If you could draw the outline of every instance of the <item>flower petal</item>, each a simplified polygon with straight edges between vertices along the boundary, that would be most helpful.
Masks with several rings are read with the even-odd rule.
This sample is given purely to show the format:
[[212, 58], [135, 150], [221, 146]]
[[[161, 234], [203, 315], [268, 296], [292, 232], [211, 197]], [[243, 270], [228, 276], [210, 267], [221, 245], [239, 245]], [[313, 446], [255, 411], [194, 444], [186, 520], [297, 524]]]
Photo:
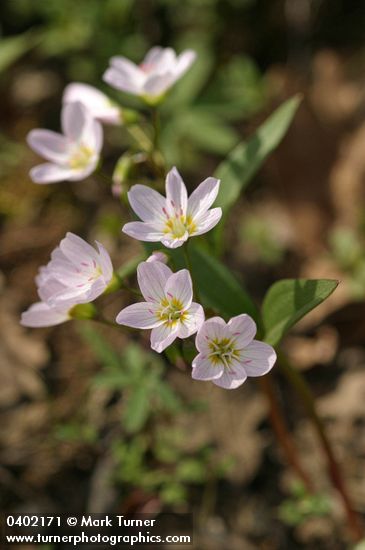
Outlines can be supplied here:
[[163, 227], [163, 221], [166, 221], [166, 215], [164, 211], [166, 212], [166, 199], [158, 192], [144, 185], [136, 185], [132, 186], [128, 193], [128, 197], [130, 204], [134, 211], [142, 221], [149, 223], [157, 222], [157, 223], [161, 222], [161, 227]]
[[241, 352], [240, 361], [249, 377], [261, 376], [270, 371], [276, 362], [276, 354], [274, 349], [269, 345], [263, 342], [254, 340]]
[[190, 307], [183, 321], [179, 323], [178, 336], [180, 338], [186, 338], [197, 332], [203, 323], [205, 318], [203, 309], [201, 305], [197, 303], [193, 302]]
[[38, 154], [47, 160], [57, 164], [66, 164], [69, 159], [71, 146], [69, 140], [63, 135], [49, 130], [39, 129], [34, 129], [27, 134], [27, 144]]
[[62, 102], [65, 104], [79, 101], [89, 110], [92, 116], [106, 123], [113, 124], [121, 124], [121, 109], [115, 104], [104, 94], [96, 88], [87, 84], [76, 82], [67, 85], [63, 94]]
[[229, 330], [225, 322], [222, 318], [218, 317], [214, 317], [205, 321], [202, 325], [197, 335], [195, 343], [198, 351], [203, 352], [209, 351], [208, 342], [209, 340], [214, 339], [225, 337], [229, 334]]
[[188, 309], [191, 305], [193, 296], [192, 281], [189, 271], [186, 269], [182, 269], [176, 273], [172, 274], [167, 281], [165, 287], [164, 291], [166, 296], [170, 299], [174, 298], [179, 301], [184, 309]]
[[176, 339], [177, 335], [177, 325], [171, 327], [165, 323], [153, 329], [151, 333], [151, 348], [157, 352], [160, 353], [165, 349]]
[[167, 72], [163, 74], [151, 74], [146, 80], [143, 86], [143, 91], [144, 95], [152, 97], [157, 97], [163, 94], [170, 88], [174, 81], [174, 76], [172, 72]]
[[103, 80], [111, 86], [116, 89], [128, 93], [139, 95], [142, 93], [142, 84], [137, 80], [132, 80], [130, 76], [127, 75], [119, 70], [115, 68], [111, 67], [106, 70], [103, 75]]
[[29, 174], [31, 179], [34, 183], [41, 184], [54, 183], [63, 181], [70, 180], [74, 177], [75, 173], [71, 168], [65, 166], [61, 166], [51, 163], [45, 163], [36, 166], [31, 169]]
[[99, 252], [99, 261], [102, 271], [104, 277], [107, 282], [108, 282], [112, 279], [113, 275], [113, 267], [109, 253], [107, 251], [103, 245], [97, 241], [96, 242]]
[[179, 173], [174, 166], [168, 173], [166, 179], [166, 194], [168, 209], [173, 213], [179, 215], [186, 215], [187, 207], [187, 190], [185, 185]]
[[66, 237], [61, 240], [59, 247], [61, 251], [66, 257], [70, 261], [78, 267], [81, 263], [86, 264], [85, 267], [90, 267], [92, 270], [93, 262], [94, 260], [97, 264], [99, 260], [98, 254], [92, 246], [83, 239], [76, 235], [70, 232], [67, 232]]
[[119, 73], [127, 77], [132, 82], [139, 83], [144, 81], [144, 74], [140, 67], [134, 63], [130, 60], [123, 56], [113, 56], [110, 60], [110, 64], [112, 68], [116, 69]]
[[156, 327], [160, 325], [161, 321], [157, 318], [156, 313], [157, 307], [153, 304], [149, 302], [139, 302], [126, 307], [117, 315], [116, 320], [117, 323], [123, 325], [128, 326], [133, 328], [148, 329]]
[[172, 272], [168, 266], [159, 262], [143, 262], [138, 265], [137, 274], [138, 283], [141, 291], [145, 299], [149, 302], [156, 302], [160, 303], [165, 297], [165, 287], [169, 278], [173, 276]]
[[63, 106], [61, 117], [62, 130], [66, 137], [70, 139], [73, 142], [78, 142], [83, 132], [85, 124], [86, 110], [84, 106], [80, 101], [76, 101], [78, 102], [69, 103]]
[[213, 380], [221, 377], [224, 369], [223, 365], [214, 365], [202, 354], [198, 354], [194, 359], [192, 365], [192, 378], [196, 380]]
[[181, 77], [190, 67], [194, 62], [196, 59], [197, 55], [195, 51], [188, 49], [181, 53], [177, 58], [177, 63], [174, 70], [175, 74], [175, 79]]
[[228, 326], [232, 334], [235, 338], [237, 345], [241, 348], [248, 346], [253, 339], [257, 331], [256, 324], [250, 316], [246, 314], [242, 314], [229, 319]]
[[164, 234], [162, 238], [161, 239], [162, 244], [168, 248], [174, 249], [179, 247], [183, 245], [188, 239], [190, 234], [186, 231], [182, 237], [178, 238], [171, 236], [168, 234]]
[[214, 208], [194, 219], [194, 221], [197, 227], [196, 231], [192, 234], [196, 236], [203, 234], [207, 232], [215, 226], [220, 220], [222, 215], [222, 211], [220, 207]]
[[193, 217], [198, 216], [205, 213], [211, 206], [214, 202], [218, 194], [220, 184], [220, 180], [212, 177], [209, 177], [202, 182], [193, 192], [190, 196], [188, 200], [188, 204], [187, 213]]
[[213, 380], [212, 379], [213, 383], [225, 389], [234, 389], [238, 387], [244, 383], [247, 378], [244, 370], [238, 362], [233, 362], [229, 368], [224, 368], [223, 372], [221, 377]]
[[122, 231], [129, 236], [141, 241], [151, 242], [155, 242], [162, 241], [164, 234], [161, 230], [156, 229], [154, 225], [143, 222], [137, 222], [129, 222], [123, 226]]
[[153, 252], [152, 253], [146, 260], [148, 262], [152, 262], [157, 261], [162, 263], [167, 264], [169, 259], [167, 255], [163, 252], [158, 250]]
[[30, 306], [28, 310], [22, 313], [21, 318], [21, 325], [28, 327], [44, 327], [57, 325], [62, 323], [70, 319], [68, 312], [55, 309], [43, 302], [38, 302]]
[[141, 65], [142, 69], [146, 72], [163, 73], [174, 67], [176, 63], [176, 54], [172, 48], [164, 48], [157, 46], [151, 49], [146, 55]]

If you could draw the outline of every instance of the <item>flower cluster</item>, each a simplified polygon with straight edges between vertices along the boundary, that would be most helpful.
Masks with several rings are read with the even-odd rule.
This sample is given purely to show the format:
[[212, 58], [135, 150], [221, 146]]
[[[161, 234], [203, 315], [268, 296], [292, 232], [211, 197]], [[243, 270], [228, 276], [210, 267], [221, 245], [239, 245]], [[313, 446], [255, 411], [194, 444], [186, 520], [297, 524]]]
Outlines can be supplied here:
[[[151, 329], [151, 348], [160, 353], [173, 343], [176, 338], [183, 339], [196, 335], [195, 342], [198, 353], [192, 363], [192, 377], [197, 380], [208, 380], [219, 386], [229, 389], [237, 388], [249, 377], [262, 376], [272, 368], [276, 360], [275, 350], [270, 346], [254, 339], [257, 325], [244, 313], [231, 319], [226, 323], [220, 316], [206, 319], [202, 305], [193, 300], [194, 296], [193, 282], [189, 269], [182, 269], [174, 273], [168, 265], [169, 256], [159, 250], [137, 266], [137, 280], [144, 300], [125, 307], [116, 317], [117, 324], [139, 329]], [[28, 136], [28, 144], [48, 162], [31, 169], [30, 176], [35, 183], [52, 183], [64, 180], [79, 181], [90, 175], [98, 166], [103, 139], [102, 124], [123, 124], [123, 110], [102, 93], [88, 85], [73, 82], [64, 92], [61, 120], [62, 134], [42, 129], [32, 130]], [[56, 325], [75, 317], [76, 308], [93, 301], [112, 287], [113, 267], [106, 249], [97, 241], [97, 250], [75, 234], [68, 233], [53, 252], [47, 266], [40, 268], [36, 281], [40, 300], [23, 313], [21, 321], [24, 326], [37, 327]], [[125, 223], [123, 233], [141, 241], [158, 242], [170, 249], [186, 246], [187, 239], [206, 233], [220, 221], [222, 214], [221, 207], [212, 207], [218, 195], [220, 181], [212, 177], [205, 179], [189, 196], [183, 180], [175, 166], [168, 173], [166, 179], [166, 197], [148, 186], [137, 184], [132, 186], [128, 193], [129, 204], [140, 220]], [[104, 80], [115, 88], [138, 96], [150, 105], [155, 105], [162, 100], [167, 91], [189, 68], [195, 59], [195, 53], [189, 50], [177, 56], [172, 49], [156, 47], [151, 50], [139, 66], [122, 57], [112, 57], [110, 68], [104, 73]]]

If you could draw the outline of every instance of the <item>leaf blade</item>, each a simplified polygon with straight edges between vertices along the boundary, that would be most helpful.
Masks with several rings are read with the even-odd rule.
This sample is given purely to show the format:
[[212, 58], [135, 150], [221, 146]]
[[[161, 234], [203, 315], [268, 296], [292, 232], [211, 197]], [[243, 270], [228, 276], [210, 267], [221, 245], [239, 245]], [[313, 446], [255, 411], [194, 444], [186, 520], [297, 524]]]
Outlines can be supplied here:
[[289, 329], [305, 315], [320, 304], [328, 297], [332, 294], [338, 285], [338, 281], [327, 279], [284, 279], [273, 284], [268, 291], [263, 302], [262, 313], [263, 324], [265, 332], [264, 340], [271, 345], [277, 345]]

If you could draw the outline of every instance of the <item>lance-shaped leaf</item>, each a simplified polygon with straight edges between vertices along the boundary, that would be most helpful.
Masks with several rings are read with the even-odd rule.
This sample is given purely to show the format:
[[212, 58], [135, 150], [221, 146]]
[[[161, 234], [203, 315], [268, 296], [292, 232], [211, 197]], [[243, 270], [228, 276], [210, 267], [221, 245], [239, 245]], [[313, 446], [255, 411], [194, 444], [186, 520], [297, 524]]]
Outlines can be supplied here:
[[[229, 209], [237, 200], [241, 192], [245, 189], [271, 152], [277, 147], [283, 138], [299, 106], [301, 99], [299, 96], [294, 96], [282, 105], [263, 123], [249, 140], [236, 146], [226, 159], [219, 166], [215, 173], [215, 177], [221, 180], [220, 189], [215, 205], [222, 207], [224, 216]], [[223, 224], [222, 220], [218, 227], [213, 230], [215, 242], [219, 246], [221, 243]]]
[[251, 138], [246, 142], [239, 144], [220, 165], [216, 171], [215, 176], [221, 180], [220, 191], [216, 202], [225, 212], [236, 201], [240, 193], [244, 190], [251, 179], [266, 159], [269, 154], [276, 148], [284, 136], [296, 112], [300, 102], [300, 97], [296, 96], [287, 101], [282, 105], [262, 124]]
[[277, 345], [290, 328], [309, 312], [324, 301], [335, 289], [338, 285], [338, 281], [326, 279], [313, 280], [307, 279], [285, 279], [272, 284], [265, 297], [262, 309], [262, 315], [264, 330], [264, 340], [271, 345]]

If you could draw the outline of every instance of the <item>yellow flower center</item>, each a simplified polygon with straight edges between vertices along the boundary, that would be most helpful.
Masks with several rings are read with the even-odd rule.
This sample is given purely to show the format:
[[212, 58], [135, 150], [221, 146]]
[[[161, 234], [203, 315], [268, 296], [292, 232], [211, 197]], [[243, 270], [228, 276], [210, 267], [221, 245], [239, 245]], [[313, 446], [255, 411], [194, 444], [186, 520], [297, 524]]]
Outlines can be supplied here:
[[169, 217], [165, 223], [164, 234], [172, 234], [174, 238], [180, 238], [184, 236], [186, 232], [190, 235], [196, 231], [196, 225], [193, 220], [191, 216], [177, 215], [173, 217]]
[[74, 152], [70, 159], [69, 164], [72, 169], [82, 169], [87, 167], [90, 162], [90, 160], [93, 155], [93, 150], [89, 147], [81, 144]]
[[165, 297], [160, 303], [161, 307], [157, 313], [157, 316], [163, 321], [170, 326], [175, 325], [179, 321], [184, 321], [187, 315], [182, 302], [174, 297], [169, 298]]
[[234, 359], [239, 359], [239, 350], [235, 348], [234, 344], [234, 340], [227, 338], [222, 338], [220, 339], [216, 338], [209, 341], [210, 352], [208, 356], [210, 360], [214, 365], [222, 364], [228, 369]]

